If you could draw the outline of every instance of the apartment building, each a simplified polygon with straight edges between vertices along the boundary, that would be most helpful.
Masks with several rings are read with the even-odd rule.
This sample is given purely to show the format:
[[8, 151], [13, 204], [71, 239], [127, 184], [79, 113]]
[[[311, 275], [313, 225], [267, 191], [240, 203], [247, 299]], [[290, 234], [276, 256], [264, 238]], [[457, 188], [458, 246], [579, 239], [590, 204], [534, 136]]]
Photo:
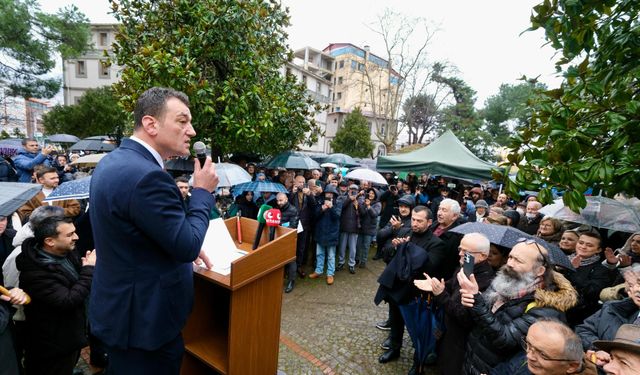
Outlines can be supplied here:
[[48, 101], [32, 98], [27, 99], [20, 97], [14, 97], [6, 95], [6, 91], [0, 88], [0, 131], [4, 131], [12, 136], [16, 136], [16, 131], [29, 137], [42, 137], [44, 130], [42, 119], [43, 115], [49, 111], [52, 106]]
[[106, 57], [111, 56], [112, 48], [112, 44], [115, 40], [115, 37], [118, 24], [90, 24], [93, 48], [88, 51], [83, 55], [75, 59], [68, 59], [63, 62], [63, 85], [64, 105], [76, 104], [80, 97], [89, 89], [110, 85], [118, 81], [120, 77], [121, 67], [114, 64], [109, 65]]

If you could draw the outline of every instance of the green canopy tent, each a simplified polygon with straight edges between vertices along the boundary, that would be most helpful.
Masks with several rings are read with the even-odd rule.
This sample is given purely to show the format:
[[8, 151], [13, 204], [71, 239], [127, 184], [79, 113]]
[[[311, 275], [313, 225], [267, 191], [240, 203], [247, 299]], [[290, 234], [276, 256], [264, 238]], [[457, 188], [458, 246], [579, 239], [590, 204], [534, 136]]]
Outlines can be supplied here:
[[477, 157], [462, 144], [452, 131], [448, 130], [426, 147], [406, 154], [378, 157], [376, 167], [377, 169], [399, 171], [412, 171], [418, 173], [426, 172], [435, 175], [442, 175], [455, 178], [487, 180], [492, 179], [491, 170], [497, 167], [493, 164], [482, 160]]

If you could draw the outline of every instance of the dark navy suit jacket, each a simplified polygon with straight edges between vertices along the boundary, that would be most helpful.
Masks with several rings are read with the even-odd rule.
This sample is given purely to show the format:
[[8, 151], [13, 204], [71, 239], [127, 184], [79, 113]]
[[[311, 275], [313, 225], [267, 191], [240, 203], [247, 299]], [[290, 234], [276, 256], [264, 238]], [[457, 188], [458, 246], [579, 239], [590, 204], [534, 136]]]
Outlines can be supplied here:
[[90, 203], [90, 216], [97, 254], [97, 260], [93, 278], [89, 313], [92, 333], [110, 347], [125, 349], [130, 347], [148, 350], [154, 350], [177, 337], [184, 325], [193, 305], [193, 279], [191, 262], [195, 260], [200, 252], [209, 222], [209, 213], [214, 205], [214, 197], [204, 189], [194, 189], [186, 213], [179, 190], [170, 175], [161, 168], [148, 150], [134, 140], [124, 140], [120, 147], [101, 160], [92, 177]]

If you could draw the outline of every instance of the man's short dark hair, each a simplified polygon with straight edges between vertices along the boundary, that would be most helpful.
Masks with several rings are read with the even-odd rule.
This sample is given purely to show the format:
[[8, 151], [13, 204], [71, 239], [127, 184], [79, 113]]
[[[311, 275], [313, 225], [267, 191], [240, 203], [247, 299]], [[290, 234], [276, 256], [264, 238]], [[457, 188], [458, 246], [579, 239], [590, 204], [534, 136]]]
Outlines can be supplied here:
[[42, 167], [44, 168], [39, 168], [36, 172], [36, 178], [38, 179], [42, 178], [45, 174], [50, 173], [56, 173], [57, 175], [57, 170], [53, 167]]
[[57, 237], [59, 233], [57, 229], [60, 224], [65, 223], [72, 223], [71, 218], [62, 217], [56, 216], [50, 216], [41, 221], [39, 224], [32, 227], [34, 233], [34, 237], [38, 246], [43, 247], [45, 238], [53, 237]]
[[600, 248], [602, 244], [602, 238], [600, 234], [596, 231], [594, 230], [590, 230], [592, 231], [588, 231], [580, 233], [580, 237], [583, 236], [589, 237], [597, 239], [598, 239], [599, 242], [598, 245]]
[[182, 176], [178, 176], [180, 177], [175, 178], [175, 180], [174, 180], [176, 184], [179, 183], [189, 183], [189, 181], [186, 177]]
[[64, 208], [57, 206], [53, 206], [45, 205], [36, 208], [29, 217], [29, 222], [32, 227], [37, 226], [45, 219], [49, 217], [55, 216], [60, 218], [60, 219], [64, 218]]
[[22, 139], [21, 143], [24, 147], [29, 142], [37, 142], [37, 140], [33, 138], [25, 138], [23, 139]]
[[413, 212], [416, 213], [425, 212], [426, 219], [428, 220], [432, 219], [432, 214], [431, 210], [426, 207], [422, 205], [418, 205], [413, 208]]
[[134, 111], [134, 123], [136, 129], [142, 126], [142, 118], [145, 116], [152, 116], [156, 118], [160, 118], [164, 115], [166, 102], [172, 98], [176, 98], [188, 106], [189, 102], [187, 95], [182, 92], [170, 88], [158, 87], [152, 87], [141, 94], [136, 103]]

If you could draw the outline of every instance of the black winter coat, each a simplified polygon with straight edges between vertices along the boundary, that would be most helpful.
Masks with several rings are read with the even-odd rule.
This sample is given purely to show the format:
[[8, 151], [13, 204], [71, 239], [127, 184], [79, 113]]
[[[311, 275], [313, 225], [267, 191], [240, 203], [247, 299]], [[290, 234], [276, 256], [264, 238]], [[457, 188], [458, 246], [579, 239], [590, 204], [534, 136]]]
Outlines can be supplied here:
[[589, 265], [577, 267], [575, 272], [568, 271], [563, 274], [571, 283], [578, 293], [578, 302], [576, 306], [567, 311], [567, 320], [570, 326], [574, 327], [599, 310], [601, 306], [598, 302], [600, 293], [605, 288], [611, 286], [618, 272], [617, 269], [610, 270], [598, 261]]
[[340, 221], [340, 232], [353, 233], [359, 233], [360, 223], [359, 212], [355, 205], [356, 200], [351, 200], [349, 196], [346, 196], [343, 200], [342, 211]]
[[[441, 273], [445, 280], [447, 280], [452, 277], [454, 271], [459, 265], [459, 252], [458, 248], [463, 235], [458, 233], [451, 232], [450, 230], [466, 222], [463, 218], [459, 217], [442, 233], [440, 234], [439, 238], [445, 243], [446, 249], [446, 256], [442, 263], [442, 268]], [[430, 229], [435, 232], [435, 231], [439, 224], [437, 221], [434, 221]]]
[[539, 214], [531, 220], [526, 217], [527, 216], [522, 216], [518, 224], [517, 228], [528, 234], [532, 235], [536, 235], [539, 228], [540, 222], [545, 215]]
[[397, 230], [392, 227], [390, 222], [379, 230], [376, 238], [377, 246], [381, 246], [384, 262], [388, 264], [395, 254], [396, 249], [392, 246], [392, 240], [396, 238], [406, 237], [411, 235], [411, 216], [409, 215], [406, 217], [401, 217], [402, 222], [402, 226]]
[[575, 331], [581, 338], [584, 350], [594, 349], [593, 342], [597, 340], [613, 340], [617, 331], [622, 324], [628, 324], [633, 323], [640, 311], [638, 306], [629, 298], [619, 301], [614, 301], [606, 302], [601, 309], [591, 316], [586, 319], [583, 324], [576, 326]]
[[369, 208], [365, 207], [364, 200], [359, 204], [358, 211], [360, 223], [360, 229], [359, 233], [369, 235], [375, 235], [377, 230], [378, 218], [380, 214], [381, 210], [381, 203], [376, 200], [370, 203]]
[[[461, 374], [467, 340], [467, 338], [474, 325], [470, 309], [465, 308], [461, 303], [460, 286], [456, 276], [460, 268], [458, 268], [450, 279], [446, 281], [444, 291], [439, 295], [435, 297], [435, 304], [444, 308], [444, 317], [445, 331], [437, 346], [438, 352], [438, 366], [442, 374]], [[493, 269], [486, 260], [475, 265], [473, 273], [478, 284], [480, 292], [484, 292], [490, 285], [495, 273]]]
[[26, 325], [26, 349], [35, 355], [45, 358], [66, 355], [82, 348], [87, 345], [86, 333], [86, 313], [85, 304], [89, 296], [94, 266], [81, 266], [80, 260], [72, 251], [68, 256], [74, 266], [79, 273], [79, 277], [76, 281], [62, 266], [53, 264], [45, 264], [36, 256], [35, 239], [29, 238], [23, 242], [22, 252], [16, 259], [17, 268], [20, 272], [20, 287], [32, 297], [32, 303], [25, 305]]
[[[444, 249], [444, 244], [436, 237], [429, 230], [420, 234], [413, 233], [409, 243], [399, 245], [396, 254], [385, 268], [378, 280], [380, 285], [373, 301], [378, 305], [382, 300], [395, 302], [397, 304], [405, 304], [410, 302], [422, 292], [412, 283], [416, 279], [422, 278], [423, 273], [433, 274], [437, 274]], [[407, 264], [410, 264], [410, 271], [407, 271]]]
[[288, 228], [296, 229], [298, 225], [298, 214], [296, 208], [292, 206], [288, 201], [284, 207], [280, 207], [281, 215], [281, 222], [280, 220], [281, 225], [288, 223]]
[[576, 304], [577, 295], [568, 281], [560, 274], [554, 273], [555, 286], [558, 290], [544, 289], [539, 289], [522, 297], [505, 302], [495, 313], [491, 313], [491, 308], [480, 293], [476, 294], [473, 308], [470, 308], [472, 318], [475, 324], [469, 336], [462, 373], [470, 375], [488, 374], [493, 367], [509, 359], [520, 350], [522, 338], [526, 336], [529, 327], [539, 318], [547, 317], [565, 321], [564, 311]]
[[302, 204], [301, 206], [298, 199], [298, 192], [289, 194], [289, 202], [292, 206], [296, 208], [298, 212], [298, 217], [300, 222], [302, 226], [306, 229], [313, 225], [313, 220], [314, 212], [316, 204], [316, 198], [312, 195], [303, 195]]
[[380, 224], [379, 224], [381, 228], [387, 225], [391, 217], [394, 213], [394, 209], [398, 207], [397, 202], [402, 195], [400, 192], [394, 194], [389, 190], [388, 190], [381, 194], [380, 199], [381, 205]]

